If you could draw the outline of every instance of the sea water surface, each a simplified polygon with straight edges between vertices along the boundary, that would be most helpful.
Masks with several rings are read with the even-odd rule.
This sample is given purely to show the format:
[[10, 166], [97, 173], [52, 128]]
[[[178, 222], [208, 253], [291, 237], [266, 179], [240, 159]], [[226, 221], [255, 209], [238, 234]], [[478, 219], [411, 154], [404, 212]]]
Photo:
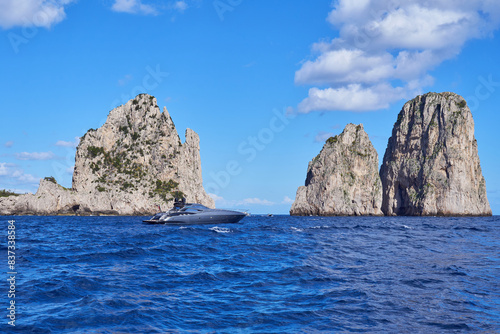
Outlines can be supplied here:
[[250, 216], [237, 224], [184, 226], [149, 225], [142, 223], [142, 217], [0, 217], [6, 237], [8, 220], [16, 220], [16, 328], [7, 325], [7, 238], [1, 240], [1, 258], [4, 275], [0, 300], [3, 314], [0, 332], [39, 333], [348, 333], [357, 332], [380, 333], [419, 333], [500, 332], [500, 218], [330, 217]]

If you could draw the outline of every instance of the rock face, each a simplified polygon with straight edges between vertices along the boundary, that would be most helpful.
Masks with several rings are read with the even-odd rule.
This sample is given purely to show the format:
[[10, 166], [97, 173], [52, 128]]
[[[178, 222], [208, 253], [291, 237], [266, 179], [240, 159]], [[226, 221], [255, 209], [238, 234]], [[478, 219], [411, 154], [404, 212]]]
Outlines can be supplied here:
[[387, 215], [491, 215], [491, 210], [487, 199], [485, 181], [481, 170], [476, 141], [474, 137], [474, 121], [465, 101], [460, 95], [448, 93], [429, 93], [415, 98], [405, 104], [399, 115], [388, 143], [380, 173], [383, 186], [383, 198], [382, 211]]
[[41, 181], [39, 189], [35, 195], [24, 195], [0, 200], [0, 214], [97, 214], [142, 215], [158, 212], [157, 204], [166, 209], [172, 202], [174, 197], [185, 196], [188, 202], [195, 202], [214, 207], [214, 202], [205, 192], [202, 185], [201, 164], [199, 149], [199, 136], [193, 131], [187, 128], [185, 144], [183, 144], [166, 109], [161, 113], [155, 98], [146, 94], [141, 94], [134, 99], [110, 112], [104, 125], [97, 130], [91, 129], [81, 139], [76, 152], [72, 189], [65, 189], [50, 178]]
[[[38, 190], [34, 195], [29, 194], [18, 196], [11, 196], [0, 200], [0, 213], [4, 215], [13, 215], [17, 214], [24, 215], [42, 215], [79, 214], [104, 214], [117, 215], [122, 213], [117, 205], [117, 209], [112, 209], [108, 206], [102, 204], [111, 201], [104, 193], [94, 197], [88, 193], [80, 193], [63, 187], [56, 182], [55, 179], [49, 177], [41, 180]], [[127, 209], [122, 214], [138, 214], [142, 212], [133, 205], [131, 209]]]
[[166, 109], [161, 113], [155, 98], [143, 93], [127, 103], [111, 111], [104, 125], [96, 130], [89, 130], [81, 140], [77, 149], [73, 179], [73, 189], [78, 192], [99, 193], [106, 193], [115, 197], [130, 193], [136, 202], [138, 198], [147, 200], [150, 206], [154, 203], [162, 203], [166, 205], [173, 197], [185, 195], [188, 201], [213, 206], [213, 201], [205, 192], [202, 185], [201, 166], [198, 135], [190, 129], [186, 130], [186, 143], [182, 144], [171, 118]]
[[348, 124], [342, 134], [328, 139], [320, 153], [309, 163], [305, 185], [298, 188], [295, 200], [290, 211], [290, 215], [321, 215], [325, 216], [340, 215], [381, 215], [382, 189], [378, 171], [378, 155], [362, 125]]

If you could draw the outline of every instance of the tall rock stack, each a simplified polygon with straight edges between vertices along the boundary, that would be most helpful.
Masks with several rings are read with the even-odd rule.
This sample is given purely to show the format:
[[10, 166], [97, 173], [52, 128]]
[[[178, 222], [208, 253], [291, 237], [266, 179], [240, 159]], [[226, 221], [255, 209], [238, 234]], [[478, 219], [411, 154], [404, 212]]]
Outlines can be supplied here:
[[309, 163], [305, 185], [298, 188], [295, 200], [290, 211], [290, 215], [320, 215], [324, 216], [345, 215], [381, 215], [382, 189], [378, 171], [378, 155], [362, 125], [348, 124], [342, 134], [328, 139], [320, 153]]
[[492, 213], [487, 199], [485, 181], [481, 170], [476, 139], [474, 137], [474, 121], [465, 100], [457, 94], [447, 92], [445, 93], [429, 93], [415, 98], [404, 105], [393, 128], [392, 136], [389, 140], [380, 173], [383, 187], [383, 196], [382, 211], [387, 215], [491, 215]]
[[130, 205], [134, 205], [139, 199], [142, 206], [158, 203], [165, 205], [175, 197], [185, 196], [188, 201], [214, 206], [213, 200], [207, 195], [202, 186], [201, 165], [199, 150], [199, 136], [193, 131], [187, 128], [185, 144], [182, 144], [173, 122], [166, 108], [161, 113], [154, 97], [146, 94], [142, 94], [125, 104], [112, 110], [103, 126], [96, 130], [89, 130], [81, 140], [77, 149], [73, 179], [73, 189], [78, 192], [86, 192], [94, 194], [102, 193], [115, 198], [128, 194], [134, 199]]
[[160, 204], [164, 209], [173, 202], [174, 197], [185, 196], [188, 201], [200, 203], [214, 208], [214, 201], [206, 193], [202, 184], [199, 136], [193, 131], [187, 128], [185, 143], [181, 142], [171, 118], [166, 109], [161, 113], [154, 97], [146, 94], [140, 94], [134, 99], [112, 110], [103, 126], [97, 130], [91, 129], [81, 139], [76, 152], [72, 189], [67, 189], [57, 184], [56, 180], [51, 177], [41, 180], [37, 193], [0, 199], [0, 214], [101, 214], [124, 215], [144, 215], [156, 213]]

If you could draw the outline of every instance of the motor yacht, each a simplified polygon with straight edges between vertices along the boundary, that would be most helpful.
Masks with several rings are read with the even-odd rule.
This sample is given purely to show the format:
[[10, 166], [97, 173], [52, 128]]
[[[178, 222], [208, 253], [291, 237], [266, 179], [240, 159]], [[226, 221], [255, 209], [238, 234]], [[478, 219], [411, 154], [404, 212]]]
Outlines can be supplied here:
[[185, 203], [185, 198], [181, 201], [175, 200], [173, 208], [166, 212], [162, 212], [158, 213], [151, 218], [142, 222], [153, 224], [211, 224], [236, 223], [248, 215], [246, 212], [242, 212], [222, 209], [211, 209], [203, 205], [195, 203]]

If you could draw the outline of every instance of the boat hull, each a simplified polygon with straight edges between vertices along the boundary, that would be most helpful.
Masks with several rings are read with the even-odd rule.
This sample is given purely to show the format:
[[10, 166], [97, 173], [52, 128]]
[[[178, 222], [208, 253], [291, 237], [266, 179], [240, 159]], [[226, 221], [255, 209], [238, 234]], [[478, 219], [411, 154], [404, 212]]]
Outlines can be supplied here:
[[223, 210], [219, 211], [214, 210], [210, 212], [205, 212], [197, 214], [191, 214], [170, 216], [165, 219], [160, 219], [156, 220], [154, 219], [144, 220], [143, 222], [151, 224], [177, 225], [204, 224], [224, 224], [237, 223], [247, 215], [239, 212]]

